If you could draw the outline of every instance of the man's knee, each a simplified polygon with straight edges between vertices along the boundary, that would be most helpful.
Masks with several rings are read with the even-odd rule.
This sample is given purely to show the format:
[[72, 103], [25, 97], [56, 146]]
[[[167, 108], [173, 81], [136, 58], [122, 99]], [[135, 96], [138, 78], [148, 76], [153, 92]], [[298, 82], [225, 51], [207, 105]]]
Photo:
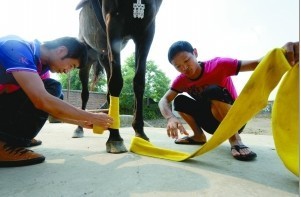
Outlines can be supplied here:
[[202, 94], [204, 98], [211, 101], [214, 100], [220, 101], [229, 104], [233, 105], [234, 100], [229, 92], [226, 88], [221, 87], [217, 85], [211, 85], [207, 87], [206, 87], [203, 92]]
[[187, 100], [187, 96], [183, 95], [179, 95], [174, 99], [174, 103], [173, 103], [175, 108], [176, 108], [183, 105]]

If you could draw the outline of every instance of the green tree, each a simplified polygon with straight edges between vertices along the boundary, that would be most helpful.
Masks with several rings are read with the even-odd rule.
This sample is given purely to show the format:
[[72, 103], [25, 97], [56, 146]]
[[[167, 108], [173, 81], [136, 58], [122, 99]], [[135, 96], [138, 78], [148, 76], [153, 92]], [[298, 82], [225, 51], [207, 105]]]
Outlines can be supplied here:
[[[68, 89], [68, 84], [70, 80], [70, 90], [82, 90], [82, 85], [79, 78], [79, 69], [73, 69], [67, 74], [58, 74], [59, 80], [62, 85], [63, 89]], [[105, 75], [101, 73], [98, 80], [93, 89], [93, 91], [91, 88], [91, 91], [100, 92], [106, 92], [107, 90], [107, 83]], [[89, 83], [91, 86], [94, 75], [94, 73], [91, 68], [89, 75]]]
[[146, 82], [144, 98], [150, 98], [154, 100], [156, 102], [158, 102], [165, 93], [169, 87], [170, 80], [166, 76], [157, 66], [154, 61], [147, 61], [146, 72], [146, 76], [145, 78]]
[[58, 74], [59, 80], [62, 85], [63, 90], [68, 88], [68, 84], [70, 84], [70, 90], [80, 90], [81, 88], [81, 83], [78, 76], [78, 69], [73, 69], [67, 74]]
[[[145, 86], [144, 99], [145, 103], [144, 104], [144, 115], [146, 119], [151, 119], [158, 118], [160, 113], [158, 107], [157, 103], [160, 99], [165, 93], [169, 86], [170, 81], [161, 70], [157, 66], [154, 61], [147, 61], [146, 66]], [[122, 67], [122, 73], [124, 82], [122, 91], [120, 95], [120, 109], [121, 113], [133, 114], [134, 104], [133, 80], [135, 73], [135, 68], [134, 70], [135, 61], [134, 54], [133, 54], [126, 59], [124, 64]], [[156, 101], [154, 102], [151, 101]]]

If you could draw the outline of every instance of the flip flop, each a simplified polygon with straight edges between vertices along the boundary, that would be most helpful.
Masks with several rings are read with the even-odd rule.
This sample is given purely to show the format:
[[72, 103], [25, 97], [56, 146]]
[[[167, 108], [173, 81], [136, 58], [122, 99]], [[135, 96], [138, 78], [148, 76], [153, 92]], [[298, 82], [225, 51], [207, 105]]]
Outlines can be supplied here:
[[[232, 156], [236, 159], [242, 161], [250, 161], [256, 158], [257, 156], [257, 154], [251, 151], [249, 154], [245, 155], [242, 155]], [[235, 145], [231, 147], [231, 152], [234, 148], [237, 152], [241, 153], [240, 152], [241, 149], [250, 148], [244, 145]]]
[[190, 137], [188, 136], [184, 136], [186, 137], [181, 138], [181, 140], [187, 140], [185, 141], [179, 141], [175, 140], [176, 145], [177, 144], [192, 145], [202, 145], [206, 143], [207, 142], [199, 142], [194, 140]]

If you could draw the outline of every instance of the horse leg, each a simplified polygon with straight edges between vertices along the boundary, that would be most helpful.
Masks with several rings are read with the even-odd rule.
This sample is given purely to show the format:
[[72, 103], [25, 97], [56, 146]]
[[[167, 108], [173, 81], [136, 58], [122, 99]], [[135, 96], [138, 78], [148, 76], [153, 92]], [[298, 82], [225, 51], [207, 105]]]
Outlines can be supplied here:
[[[140, 137], [148, 141], [149, 141], [149, 139], [144, 132], [143, 108], [143, 98], [145, 87], [145, 77], [146, 63], [144, 58], [142, 59], [139, 55], [138, 59], [136, 56], [136, 71], [133, 81], [134, 97], [135, 95], [134, 110], [132, 126], [135, 132], [135, 137]], [[135, 55], [138, 56], [138, 53]]]
[[[110, 67], [108, 59], [108, 55], [107, 52], [105, 53], [103, 53], [100, 55], [98, 61], [99, 59], [100, 67], [101, 65], [104, 70], [105, 70], [107, 82], [107, 90], [109, 89], [108, 87], [108, 83], [110, 79], [111, 73]], [[108, 91], [106, 95], [107, 101], [99, 108], [104, 109], [108, 109], [109, 107], [109, 103], [110, 99]]]
[[[81, 94], [82, 104], [81, 108], [84, 110], [86, 109], [86, 107], [89, 97], [89, 91], [88, 87], [89, 73], [91, 66], [92, 62], [87, 62], [90, 64], [84, 68], [80, 69], [79, 73], [79, 77], [82, 85], [82, 90]], [[72, 136], [72, 138], [81, 138], [84, 136], [83, 132], [83, 128], [80, 126], [78, 126], [74, 132]]]
[[132, 126], [133, 127], [135, 132], [135, 136], [142, 138], [148, 141], [149, 141], [149, 139], [145, 133], [144, 130], [143, 106], [143, 98], [145, 87], [145, 82], [146, 62], [147, 58], [152, 42], [154, 36], [155, 28], [154, 24], [152, 24], [143, 36], [139, 36], [138, 38], [134, 38], [135, 45], [136, 47], [135, 52], [136, 50], [135, 57], [135, 66], [136, 70], [135, 75], [133, 81], [133, 85], [135, 98], [134, 115]]
[[[112, 107], [115, 108], [115, 113], [117, 112], [114, 117], [113, 117], [115, 121], [119, 121], [119, 110], [115, 107], [119, 108], [119, 103], [114, 103], [118, 97], [117, 95], [119, 95], [118, 90], [120, 92], [122, 88], [122, 82], [123, 84], [121, 73], [117, 68], [117, 71], [109, 69], [111, 68], [109, 61], [108, 55], [103, 55], [99, 60], [101, 64], [105, 69], [107, 77], [108, 87], [107, 102], [109, 106], [109, 114], [112, 115]], [[108, 139], [106, 143], [106, 151], [109, 153], [120, 153], [127, 152], [127, 150], [120, 135], [119, 128], [118, 124], [117, 127], [113, 128], [109, 128], [110, 134]], [[120, 73], [119, 75], [114, 75], [111, 79], [111, 73], [113, 72], [116, 74]], [[110, 95], [112, 94], [116, 96], [114, 96]], [[112, 98], [113, 96], [113, 100], [112, 102]], [[120, 80], [121, 77], [121, 82]]]

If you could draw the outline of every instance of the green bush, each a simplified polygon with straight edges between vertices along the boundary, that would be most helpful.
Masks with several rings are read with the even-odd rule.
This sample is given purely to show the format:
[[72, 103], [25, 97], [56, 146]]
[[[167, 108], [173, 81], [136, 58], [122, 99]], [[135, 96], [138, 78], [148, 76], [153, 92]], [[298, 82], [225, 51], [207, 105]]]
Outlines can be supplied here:
[[159, 109], [158, 104], [151, 104], [149, 105], [144, 107], [144, 119], [151, 120], [158, 119], [162, 118], [162, 116]]

